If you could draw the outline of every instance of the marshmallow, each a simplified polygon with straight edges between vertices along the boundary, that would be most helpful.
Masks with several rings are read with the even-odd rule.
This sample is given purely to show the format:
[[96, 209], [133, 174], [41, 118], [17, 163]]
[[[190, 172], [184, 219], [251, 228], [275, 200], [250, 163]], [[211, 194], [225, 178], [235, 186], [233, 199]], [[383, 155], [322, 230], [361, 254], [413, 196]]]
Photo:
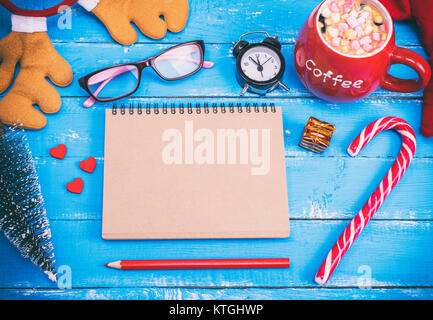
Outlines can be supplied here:
[[372, 43], [370, 42], [372, 41], [370, 36], [366, 36], [362, 38], [359, 41], [359, 42], [361, 45], [366, 44]]
[[364, 44], [362, 47], [363, 50], [367, 52], [370, 52], [373, 48], [373, 46], [369, 44]]
[[344, 34], [348, 40], [351, 40], [356, 39], [357, 35], [357, 32], [352, 29], [348, 29]]
[[371, 25], [367, 25], [364, 29], [364, 33], [366, 34], [370, 34], [373, 30], [373, 27]]
[[366, 21], [366, 19], [361, 17], [357, 19], [358, 24], [360, 25], [364, 25]]
[[342, 38], [336, 37], [331, 40], [331, 44], [335, 47], [339, 47], [341, 43], [341, 39]]
[[362, 37], [364, 34], [363, 29], [359, 26], [358, 25], [355, 29], [356, 33], [357, 33], [358, 37]]
[[343, 22], [342, 22], [338, 24], [338, 30], [341, 32], [345, 32], [349, 28], [347, 24]]
[[360, 0], [332, 0], [320, 9], [319, 25], [323, 39], [336, 50], [342, 53], [357, 56], [361, 56], [379, 49], [384, 46], [386, 40], [388, 35], [384, 22], [384, 18], [379, 12], [374, 5], [369, 5]]
[[339, 33], [337, 29], [330, 27], [329, 29], [328, 27], [328, 32], [331, 37], [337, 37]]
[[359, 41], [355, 40], [351, 42], [350, 46], [352, 51], [356, 52], [360, 47]]
[[358, 22], [357, 19], [352, 16], [350, 16], [346, 21], [351, 28], [353, 28], [357, 26], [358, 26]]
[[338, 23], [340, 20], [340, 14], [338, 13], [333, 13], [332, 12], [331, 17], [333, 23]]
[[336, 2], [331, 2], [329, 5], [330, 10], [333, 12], [338, 12], [340, 11], [338, 7]]
[[326, 18], [328, 18], [329, 17], [331, 13], [328, 7], [325, 7], [323, 11], [320, 13]]
[[372, 39], [376, 41], [380, 41], [381, 37], [379, 33], [378, 32], [374, 32], [372, 35]]
[[361, 17], [365, 19], [368, 19], [370, 16], [370, 12], [368, 11], [363, 10], [360, 14], [360, 18]]

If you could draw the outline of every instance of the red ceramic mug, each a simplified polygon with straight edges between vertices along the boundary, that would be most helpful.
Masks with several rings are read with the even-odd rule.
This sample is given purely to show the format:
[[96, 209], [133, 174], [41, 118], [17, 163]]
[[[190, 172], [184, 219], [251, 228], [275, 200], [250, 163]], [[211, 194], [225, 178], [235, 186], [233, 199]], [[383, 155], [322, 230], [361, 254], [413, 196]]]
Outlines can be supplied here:
[[[375, 0], [366, 0], [362, 3], [371, 3], [381, 14], [389, 34], [382, 47], [366, 55], [358, 56], [341, 53], [335, 49], [322, 38], [318, 21], [321, 8], [329, 0], [325, 0], [312, 12], [300, 31], [294, 50], [295, 68], [302, 82], [312, 93], [321, 98], [333, 102], [350, 102], [366, 97], [380, 87], [389, 91], [404, 92], [415, 92], [423, 89], [430, 80], [431, 72], [430, 66], [425, 59], [413, 51], [395, 45], [395, 36], [393, 23], [390, 15], [383, 5]], [[389, 74], [388, 70], [392, 64], [403, 64], [415, 70], [418, 75], [418, 79], [399, 79]]]

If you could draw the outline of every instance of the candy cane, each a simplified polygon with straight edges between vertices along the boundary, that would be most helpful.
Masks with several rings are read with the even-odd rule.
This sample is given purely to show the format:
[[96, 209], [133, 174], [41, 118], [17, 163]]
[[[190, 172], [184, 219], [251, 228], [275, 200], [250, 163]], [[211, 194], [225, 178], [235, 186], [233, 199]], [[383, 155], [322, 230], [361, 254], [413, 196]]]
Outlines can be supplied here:
[[342, 233], [322, 264], [315, 277], [316, 284], [325, 284], [328, 280], [346, 252], [374, 214], [379, 208], [405, 172], [411, 161], [415, 152], [416, 146], [416, 139], [414, 131], [407, 122], [399, 118], [393, 117], [385, 117], [377, 120], [368, 125], [349, 146], [347, 151], [353, 157], [357, 155], [367, 143], [373, 139], [377, 134], [385, 130], [392, 129], [396, 130], [402, 137], [402, 148], [395, 162], [383, 180], [370, 197], [367, 202]]

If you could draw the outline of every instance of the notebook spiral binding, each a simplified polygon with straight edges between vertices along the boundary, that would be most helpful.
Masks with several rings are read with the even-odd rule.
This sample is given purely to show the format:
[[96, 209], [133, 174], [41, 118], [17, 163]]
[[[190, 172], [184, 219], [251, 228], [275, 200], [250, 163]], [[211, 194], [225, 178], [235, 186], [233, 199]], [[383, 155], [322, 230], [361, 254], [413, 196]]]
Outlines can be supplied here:
[[157, 103], [147, 103], [143, 106], [140, 102], [135, 106], [131, 102], [127, 108], [126, 105], [122, 103], [119, 108], [115, 103], [112, 107], [112, 114], [116, 115], [120, 112], [121, 116], [127, 113], [131, 115], [135, 113], [140, 114], [169, 114], [167, 113], [176, 114], [176, 113], [183, 114], [185, 113], [190, 114], [196, 113], [197, 114], [205, 113], [205, 114], [222, 112], [220, 113], [240, 113], [244, 112], [249, 113], [254, 112], [258, 113], [260, 112], [265, 113], [269, 112], [276, 113], [276, 108], [274, 103], [263, 103], [260, 105], [257, 103], [249, 104], [251, 103], [229, 103], [227, 107], [225, 103], [211, 103], [213, 104], [205, 103], [196, 103], [194, 107], [192, 103], [187, 103], [185, 108], [185, 103], [179, 103], [177, 109], [175, 103], [168, 104], [164, 102], [161, 106]]

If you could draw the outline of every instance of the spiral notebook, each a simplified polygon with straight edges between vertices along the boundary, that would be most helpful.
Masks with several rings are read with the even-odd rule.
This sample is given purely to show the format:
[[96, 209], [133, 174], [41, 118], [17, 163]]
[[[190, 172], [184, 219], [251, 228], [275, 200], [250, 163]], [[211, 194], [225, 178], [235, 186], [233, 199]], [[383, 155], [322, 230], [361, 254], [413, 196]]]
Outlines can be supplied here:
[[205, 238], [273, 238], [289, 236], [289, 219], [285, 165], [282, 114], [281, 108], [273, 105], [243, 104], [149, 104], [130, 106], [123, 105], [106, 110], [103, 215], [102, 235], [104, 239], [182, 239]]

